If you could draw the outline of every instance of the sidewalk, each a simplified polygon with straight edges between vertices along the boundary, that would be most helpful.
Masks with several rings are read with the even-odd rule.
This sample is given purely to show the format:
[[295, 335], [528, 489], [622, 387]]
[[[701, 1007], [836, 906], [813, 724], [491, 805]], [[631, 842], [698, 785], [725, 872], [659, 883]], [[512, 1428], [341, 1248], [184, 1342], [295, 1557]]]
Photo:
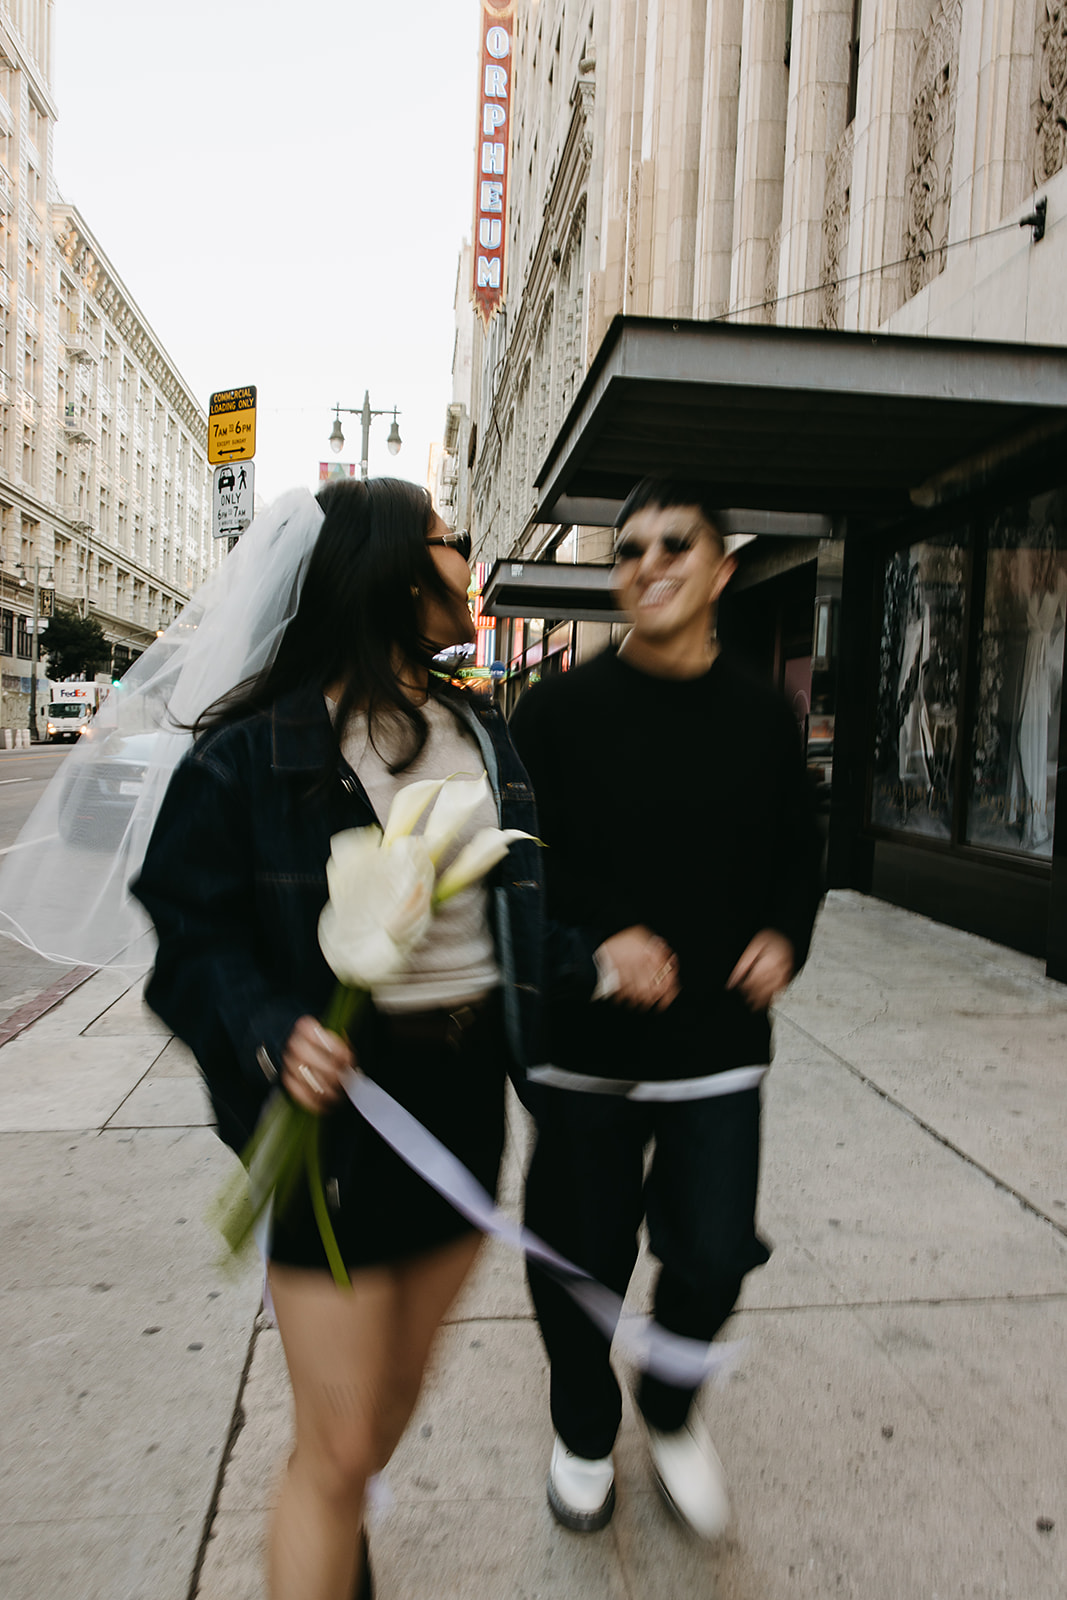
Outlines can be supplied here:
[[[695, 1543], [669, 1518], [652, 1490], [637, 1427], [628, 1411], [618, 1449], [619, 1506], [608, 1530], [584, 1538], [557, 1528], [544, 1502], [550, 1436], [544, 1364], [518, 1261], [491, 1247], [444, 1332], [419, 1412], [388, 1473], [395, 1504], [372, 1528], [372, 1548], [381, 1600], [1064, 1600], [1067, 1580], [1067, 988], [1045, 981], [1038, 962], [857, 895], [836, 893], [826, 903], [809, 966], [778, 1009], [778, 1057], [766, 1085], [762, 1228], [776, 1246], [771, 1264], [751, 1278], [729, 1333], [749, 1339], [740, 1369], [703, 1402], [734, 1491], [733, 1533], [714, 1549]], [[139, 988], [99, 974], [0, 1052], [0, 1597], [23, 1600], [260, 1600], [264, 1517], [288, 1434], [287, 1386], [276, 1333], [258, 1320], [258, 1275], [228, 1279], [215, 1270], [216, 1245], [202, 1217], [230, 1159], [207, 1128], [204, 1096], [186, 1053], [142, 1007]], [[503, 1200], [516, 1204], [525, 1130], [516, 1104]]]

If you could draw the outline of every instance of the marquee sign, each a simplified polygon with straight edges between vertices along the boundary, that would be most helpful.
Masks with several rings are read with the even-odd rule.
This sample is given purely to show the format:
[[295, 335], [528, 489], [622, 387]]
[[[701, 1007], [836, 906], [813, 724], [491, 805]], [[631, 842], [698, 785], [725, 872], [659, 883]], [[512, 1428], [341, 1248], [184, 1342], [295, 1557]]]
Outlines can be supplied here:
[[515, 0], [482, 0], [482, 43], [479, 87], [478, 156], [476, 183], [473, 301], [486, 326], [503, 301], [507, 212], [507, 195], [510, 154], [510, 118]]

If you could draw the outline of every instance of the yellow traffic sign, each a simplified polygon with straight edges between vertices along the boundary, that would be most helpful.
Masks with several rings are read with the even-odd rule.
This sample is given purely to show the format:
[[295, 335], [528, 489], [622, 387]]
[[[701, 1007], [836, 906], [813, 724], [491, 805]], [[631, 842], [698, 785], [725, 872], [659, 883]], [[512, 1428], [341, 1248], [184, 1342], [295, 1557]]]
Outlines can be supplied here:
[[208, 460], [213, 465], [229, 462], [251, 460], [255, 452], [256, 410], [256, 386], [250, 386], [212, 394], [209, 401]]

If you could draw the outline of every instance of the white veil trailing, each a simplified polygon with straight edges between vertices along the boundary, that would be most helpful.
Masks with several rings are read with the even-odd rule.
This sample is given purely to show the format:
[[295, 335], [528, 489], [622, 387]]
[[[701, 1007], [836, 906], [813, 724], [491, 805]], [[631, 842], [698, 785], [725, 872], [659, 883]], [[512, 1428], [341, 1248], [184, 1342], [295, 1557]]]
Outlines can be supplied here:
[[154, 935], [148, 917], [127, 890], [139, 869], [172, 772], [193, 741], [188, 726], [214, 701], [273, 662], [285, 627], [295, 613], [308, 564], [324, 515], [308, 490], [284, 494], [259, 516], [170, 627], [135, 663], [103, 702], [91, 725], [56, 774], [0, 868], [0, 934], [11, 936], [52, 960], [89, 965], [141, 968], [153, 959]]

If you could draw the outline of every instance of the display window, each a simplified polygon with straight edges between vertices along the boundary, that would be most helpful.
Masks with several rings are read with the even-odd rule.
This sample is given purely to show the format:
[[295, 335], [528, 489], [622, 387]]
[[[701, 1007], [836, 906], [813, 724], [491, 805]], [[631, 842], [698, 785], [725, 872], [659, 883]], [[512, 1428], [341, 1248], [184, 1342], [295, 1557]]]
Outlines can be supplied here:
[[877, 826], [944, 840], [951, 838], [955, 788], [956, 755], [960, 729], [964, 602], [969, 561], [969, 537], [965, 530], [947, 533], [891, 556], [885, 565], [870, 821]]
[[990, 525], [986, 555], [966, 838], [972, 844], [1047, 859], [1051, 858], [1067, 614], [1067, 493], [1059, 491], [1004, 510]]
[[1067, 490], [1061, 489], [1002, 507], [965, 527], [944, 532], [888, 556], [884, 564], [869, 817], [874, 828], [1048, 863], [1052, 855], [1067, 616]]

